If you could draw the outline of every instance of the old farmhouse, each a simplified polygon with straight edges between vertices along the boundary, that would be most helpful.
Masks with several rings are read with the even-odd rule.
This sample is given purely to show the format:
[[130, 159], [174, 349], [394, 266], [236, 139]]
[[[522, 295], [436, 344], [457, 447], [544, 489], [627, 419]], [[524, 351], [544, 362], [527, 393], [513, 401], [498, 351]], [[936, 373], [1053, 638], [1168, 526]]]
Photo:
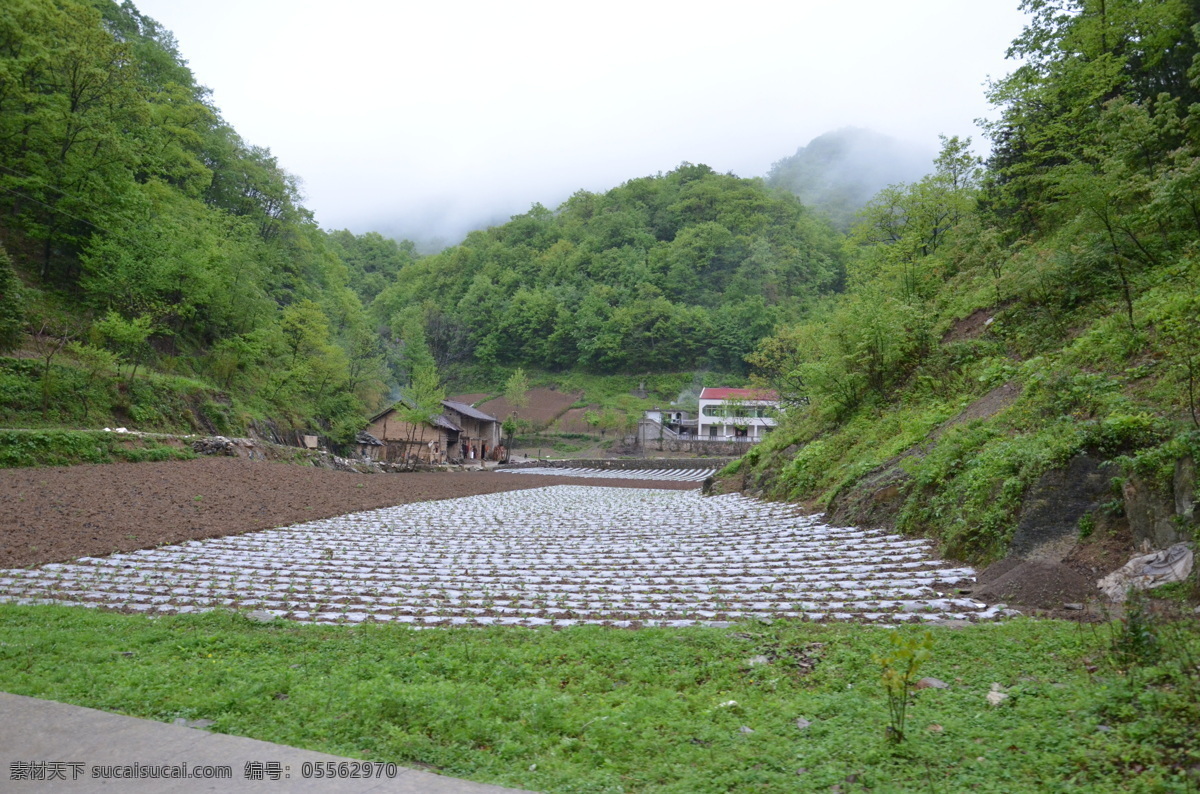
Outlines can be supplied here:
[[497, 419], [466, 404], [444, 399], [442, 414], [435, 416], [431, 422], [414, 424], [405, 420], [395, 405], [372, 417], [366, 433], [382, 442], [382, 446], [372, 448], [377, 459], [395, 463], [404, 462], [444, 463], [498, 458], [500, 443], [500, 427]]

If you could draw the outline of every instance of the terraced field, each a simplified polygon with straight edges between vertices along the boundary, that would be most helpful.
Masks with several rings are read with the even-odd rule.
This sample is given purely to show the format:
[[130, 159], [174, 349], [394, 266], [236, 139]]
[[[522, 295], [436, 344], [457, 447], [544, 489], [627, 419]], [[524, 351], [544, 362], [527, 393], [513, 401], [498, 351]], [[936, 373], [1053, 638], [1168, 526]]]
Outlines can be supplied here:
[[956, 584], [973, 581], [974, 571], [930, 559], [927, 542], [868, 530], [831, 527], [786, 505], [763, 503], [736, 495], [703, 497], [696, 491], [556, 486], [385, 508], [270, 530], [27, 569], [0, 571], [0, 601], [69, 603], [147, 613], [172, 613], [226, 607], [312, 622], [398, 621], [424, 626], [459, 624], [569, 625], [594, 622], [619, 626], [713, 623], [747, 618], [867, 621], [889, 623], [947, 618], [978, 620], [1002, 616], [1006, 610], [948, 594]]

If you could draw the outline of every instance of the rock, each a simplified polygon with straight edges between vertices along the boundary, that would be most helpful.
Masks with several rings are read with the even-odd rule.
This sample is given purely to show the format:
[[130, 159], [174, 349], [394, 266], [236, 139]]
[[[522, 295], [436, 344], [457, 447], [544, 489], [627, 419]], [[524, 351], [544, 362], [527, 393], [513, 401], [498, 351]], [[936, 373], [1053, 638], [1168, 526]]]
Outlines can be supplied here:
[[751, 734], [755, 732], [753, 729], [747, 726], [741, 726], [738, 731], [743, 734]]
[[222, 436], [213, 436], [199, 439], [193, 442], [191, 446], [194, 452], [204, 455], [216, 455], [237, 456], [236, 446], [232, 440]]
[[804, 730], [811, 726], [812, 723], [808, 720], [802, 717], [798, 717], [795, 722], [796, 726], [799, 730]]
[[1111, 480], [1120, 472], [1114, 465], [1099, 461], [1085, 453], [1071, 458], [1066, 467], [1045, 472], [1033, 486], [1024, 500], [1016, 529], [1009, 547], [1009, 555], [1044, 562], [1059, 563], [1079, 540], [1079, 521], [1084, 515], [1094, 511], [1107, 499]]
[[935, 689], [944, 689], [949, 688], [949, 685], [945, 682], [933, 677], [924, 677], [916, 682], [913, 688], [919, 690], [932, 688]]
[[752, 667], [765, 665], [769, 664], [769, 659], [764, 655], [757, 655], [747, 660], [747, 666]]
[[1085, 605], [1081, 603], [1064, 603], [1063, 608], [1067, 610], [1080, 611], [1084, 609]]
[[1118, 570], [1097, 581], [1097, 587], [1114, 602], [1124, 602], [1129, 590], [1144, 590], [1186, 579], [1191, 572], [1194, 564], [1194, 554], [1188, 543], [1181, 542], [1161, 551], [1135, 557]]
[[999, 705], [1007, 699], [1009, 695], [1001, 690], [1000, 684], [996, 683], [991, 683], [991, 689], [986, 696], [988, 703], [994, 707]]
[[1131, 474], [1126, 479], [1122, 487], [1126, 513], [1135, 546], [1153, 549], [1163, 549], [1187, 539], [1175, 521], [1175, 499], [1159, 491], [1137, 474]]

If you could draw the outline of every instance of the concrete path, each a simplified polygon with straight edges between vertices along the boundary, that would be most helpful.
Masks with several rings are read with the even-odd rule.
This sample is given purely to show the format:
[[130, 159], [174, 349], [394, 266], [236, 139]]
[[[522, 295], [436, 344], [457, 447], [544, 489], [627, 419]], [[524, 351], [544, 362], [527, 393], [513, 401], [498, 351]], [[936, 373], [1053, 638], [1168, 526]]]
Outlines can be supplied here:
[[[331, 792], [347, 794], [395, 792], [405, 794], [496, 794], [520, 790], [460, 780], [417, 770], [354, 760], [245, 738], [221, 734], [0, 692], [0, 792], [19, 792], [87, 794], [91, 792], [287, 792]], [[204, 777], [171, 778], [184, 772]], [[315, 777], [328, 769], [335, 777]], [[357, 780], [337, 775], [358, 774]]]

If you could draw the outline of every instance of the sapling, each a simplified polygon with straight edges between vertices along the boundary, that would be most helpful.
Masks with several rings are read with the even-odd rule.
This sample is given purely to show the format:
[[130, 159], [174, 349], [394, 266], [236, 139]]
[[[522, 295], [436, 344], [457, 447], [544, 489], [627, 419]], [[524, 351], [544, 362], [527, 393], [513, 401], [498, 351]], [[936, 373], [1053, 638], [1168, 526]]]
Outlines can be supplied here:
[[886, 730], [887, 738], [894, 743], [903, 742], [908, 701], [919, 670], [932, 654], [933, 636], [930, 631], [910, 632], [897, 630], [889, 636], [890, 650], [886, 653], [873, 655], [873, 661], [882, 667], [881, 678], [888, 704], [890, 723]]

